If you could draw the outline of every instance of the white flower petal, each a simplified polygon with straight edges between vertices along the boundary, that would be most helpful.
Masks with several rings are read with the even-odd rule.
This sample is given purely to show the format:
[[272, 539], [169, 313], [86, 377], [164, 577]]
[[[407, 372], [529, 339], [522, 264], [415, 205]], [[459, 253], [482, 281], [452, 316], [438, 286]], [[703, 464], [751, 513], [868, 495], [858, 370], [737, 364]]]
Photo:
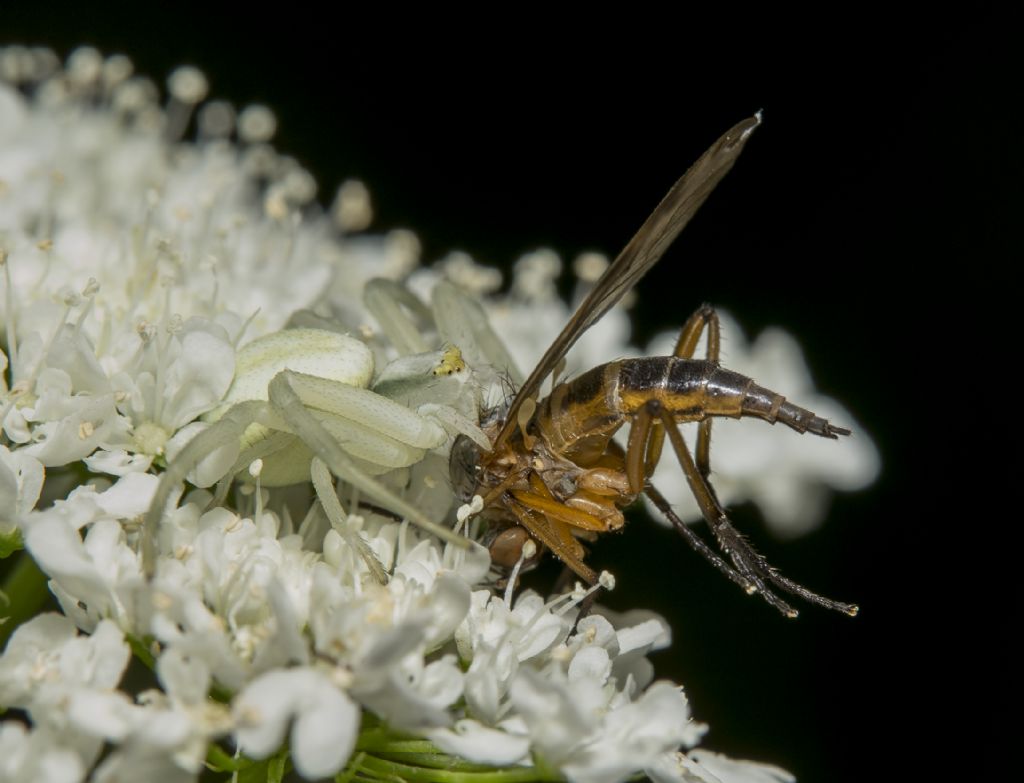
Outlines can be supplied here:
[[295, 723], [291, 737], [294, 759], [297, 771], [306, 778], [314, 779], [335, 774], [345, 765], [353, 750], [360, 722], [360, 711], [357, 705], [336, 688], [322, 688], [318, 694], [319, 698], [314, 706], [300, 714]]
[[88, 657], [79, 660], [75, 666], [76, 676], [82, 677], [88, 674], [88, 681], [90, 685], [100, 688], [114, 688], [120, 681], [131, 657], [131, 651], [120, 628], [112, 620], [101, 620], [89, 638], [81, 637], [75, 643], [81, 643], [87, 652]]
[[109, 393], [110, 385], [102, 368], [96, 360], [95, 350], [89, 342], [88, 337], [79, 330], [69, 331], [63, 329], [53, 342], [47, 358], [47, 366], [65, 371], [71, 382], [71, 387], [76, 394], [85, 393], [92, 395], [99, 395]]
[[129, 426], [126, 420], [117, 413], [112, 393], [97, 397], [80, 396], [68, 399], [59, 418], [48, 419], [46, 423], [37, 427], [37, 432], [45, 438], [26, 447], [24, 452], [39, 460], [45, 467], [54, 467], [81, 460], [103, 444], [114, 444], [126, 440]]
[[60, 518], [49, 516], [37, 520], [26, 533], [26, 546], [42, 570], [53, 578], [62, 582], [69, 590], [87, 603], [91, 601], [102, 603], [107, 599], [105, 584], [95, 566], [87, 556], [77, 531]]
[[276, 670], [262, 675], [248, 684], [233, 702], [232, 709], [237, 723], [236, 736], [240, 748], [243, 752], [256, 758], [265, 758], [274, 753], [284, 740], [286, 731], [295, 710], [295, 702], [301, 698], [295, 691], [296, 672]]
[[122, 741], [131, 731], [137, 719], [138, 708], [134, 708], [125, 694], [117, 692], [99, 692], [82, 689], [72, 695], [67, 705], [67, 717], [69, 722], [76, 730], [85, 734], [113, 742]]
[[0, 529], [6, 526], [12, 527], [35, 506], [41, 492], [45, 472], [41, 462], [20, 450], [12, 451], [0, 444]]
[[612, 663], [606, 650], [599, 647], [587, 647], [578, 652], [569, 664], [568, 675], [569, 680], [588, 679], [603, 684], [607, 679], [611, 671]]
[[153, 475], [135, 472], [129, 472], [121, 478], [109, 489], [99, 495], [97, 501], [102, 510], [112, 517], [120, 519], [131, 519], [143, 515], [148, 509], [159, 481], [158, 477]]
[[185, 656], [180, 649], [173, 647], [160, 656], [156, 666], [157, 674], [167, 693], [175, 699], [190, 705], [201, 705], [206, 698], [211, 679], [209, 668], [202, 659]]
[[[228, 471], [238, 458], [241, 446], [237, 440], [232, 440], [217, 448], [201, 460], [196, 468], [189, 473], [188, 479], [198, 487], [208, 487], [214, 484]], [[211, 425], [203, 422], [194, 422], [177, 431], [175, 435], [166, 442], [165, 448], [168, 460], [173, 460], [188, 443], [201, 432]]]
[[442, 750], [471, 762], [502, 767], [518, 764], [528, 760], [530, 742], [528, 737], [490, 728], [474, 720], [466, 719], [456, 722], [451, 729], [446, 728], [430, 729], [424, 735]]
[[82, 460], [93, 473], [104, 473], [116, 476], [123, 476], [129, 473], [145, 473], [151, 466], [153, 459], [152, 455], [140, 454], [131, 454], [123, 449], [116, 449], [108, 450], [102, 448]]
[[659, 682], [651, 686], [638, 701], [610, 713], [596, 732], [572, 756], [561, 768], [574, 783], [614, 783], [654, 763], [659, 756], [677, 748], [693, 733], [689, 725], [689, 708], [686, 700], [678, 688], [669, 683]]
[[735, 760], [719, 754], [703, 750], [693, 750], [688, 755], [702, 767], [707, 770], [723, 783], [793, 783], [796, 779], [792, 774], [776, 766], [743, 760]]
[[644, 771], [654, 783], [723, 783], [719, 779], [701, 765], [679, 752], [662, 754], [651, 764], [646, 767]]
[[171, 367], [167, 381], [168, 389], [173, 390], [173, 394], [165, 406], [163, 420], [172, 430], [176, 430], [212, 408], [221, 401], [231, 384], [235, 369], [235, 353], [223, 329], [207, 321], [199, 319], [191, 319], [185, 326], [186, 330], [181, 339], [181, 353]]
[[558, 764], [569, 755], [579, 742], [590, 734], [593, 726], [593, 715], [588, 715], [587, 705], [576, 698], [577, 694], [567, 689], [561, 683], [548, 680], [541, 674], [530, 669], [521, 669], [516, 676], [509, 694], [511, 702], [526, 721], [533, 746], [540, 751], [547, 761]]
[[671, 643], [671, 630], [665, 621], [658, 616], [628, 627], [621, 628], [616, 631], [620, 655], [640, 649], [663, 649]]
[[451, 638], [455, 630], [465, 617], [470, 605], [470, 586], [462, 579], [450, 573], [441, 573], [435, 581], [430, 598], [433, 617], [426, 641], [427, 647], [433, 647]]
[[[78, 783], [85, 778], [87, 767], [85, 760], [74, 750], [65, 746], [61, 737], [48, 728], [36, 726], [29, 729], [17, 721], [6, 721], [0, 724], [0, 780], [16, 783]], [[0, 85], [0, 117], [3, 113], [2, 85]]]
[[275, 752], [283, 741], [288, 724], [294, 719], [291, 741], [296, 769], [305, 777], [318, 778], [334, 774], [343, 766], [351, 753], [358, 730], [360, 716], [358, 707], [323, 674], [308, 669], [273, 670], [253, 680], [234, 700], [233, 709], [236, 720], [236, 737], [241, 749], [256, 758], [264, 758]]

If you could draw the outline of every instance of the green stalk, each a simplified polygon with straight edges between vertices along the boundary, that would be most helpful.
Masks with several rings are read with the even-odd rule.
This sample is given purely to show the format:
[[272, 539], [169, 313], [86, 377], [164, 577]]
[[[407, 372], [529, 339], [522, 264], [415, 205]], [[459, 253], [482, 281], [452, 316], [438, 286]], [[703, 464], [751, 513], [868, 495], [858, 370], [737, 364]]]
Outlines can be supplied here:
[[29, 554], [23, 551], [19, 555], [8, 573], [1, 588], [5, 599], [6, 606], [0, 606], [0, 614], [6, 618], [0, 626], [0, 649], [5, 645], [6, 641], [18, 626], [37, 615], [50, 597], [50, 593], [47, 587], [47, 577], [42, 573]]
[[[536, 767], [520, 767], [496, 769], [487, 767], [485, 771], [464, 771], [452, 769], [427, 768], [366, 755], [359, 759], [357, 773], [380, 780], [402, 780], [411, 783], [561, 783], [564, 779], [556, 774], [544, 772]], [[452, 762], [457, 761], [449, 757]]]

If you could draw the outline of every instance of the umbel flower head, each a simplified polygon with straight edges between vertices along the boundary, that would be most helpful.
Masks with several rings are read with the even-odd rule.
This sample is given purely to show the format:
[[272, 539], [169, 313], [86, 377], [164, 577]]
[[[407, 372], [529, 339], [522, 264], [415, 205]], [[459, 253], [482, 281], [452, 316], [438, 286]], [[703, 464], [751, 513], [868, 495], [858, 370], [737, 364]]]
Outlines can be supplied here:
[[[570, 314], [555, 292], [558, 259], [545, 250], [519, 262], [510, 292], [499, 296], [500, 276], [459, 255], [422, 268], [412, 233], [363, 234], [372, 214], [364, 185], [344, 183], [329, 210], [319, 208], [314, 177], [269, 145], [275, 122], [268, 109], [207, 101], [203, 74], [185, 67], [171, 75], [167, 99], [124, 58], [79, 48], [63, 65], [49, 50], [0, 49], [0, 326], [3, 332], [0, 467], [0, 555], [27, 548], [63, 613], [38, 615], [13, 630], [0, 661], [0, 704], [20, 711], [0, 724], [0, 780], [195, 780], [203, 769], [277, 779], [289, 767], [305, 778], [515, 781], [544, 780], [613, 783], [642, 772], [659, 781], [764, 781], [792, 779], [783, 770], [694, 750], [706, 728], [692, 720], [681, 686], [655, 679], [647, 654], [671, 643], [667, 624], [652, 613], [578, 615], [584, 589], [551, 599], [516, 587], [514, 573], [499, 590], [485, 549], [452, 534], [480, 535], [475, 506], [459, 506], [448, 478], [448, 449], [458, 433], [483, 442], [479, 413], [502, 392], [494, 352], [526, 368]], [[754, 498], [777, 523], [807, 527], [817, 521], [821, 503], [800, 507], [803, 490], [820, 499], [822, 482], [850, 488], [869, 481], [877, 467], [871, 445], [862, 439], [860, 450], [803, 462], [748, 448], [727, 499]], [[627, 316], [617, 309], [585, 337], [569, 360], [576, 370], [629, 352]], [[778, 362], [810, 388], [795, 344], [778, 335], [754, 344], [752, 363]], [[123, 677], [132, 657], [152, 670], [151, 688], [128, 692]], [[32, 605], [36, 595], [11, 589], [10, 605]], [[755, 478], [770, 463], [770, 483]]]

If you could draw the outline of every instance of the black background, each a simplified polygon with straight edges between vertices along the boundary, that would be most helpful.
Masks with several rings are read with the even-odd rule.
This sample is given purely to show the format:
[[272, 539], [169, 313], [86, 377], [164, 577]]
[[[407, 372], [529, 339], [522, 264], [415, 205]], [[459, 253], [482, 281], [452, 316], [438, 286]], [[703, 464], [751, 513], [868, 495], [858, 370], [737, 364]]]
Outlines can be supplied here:
[[737, 166], [658, 267], [640, 285], [640, 337], [680, 323], [703, 300], [731, 310], [750, 334], [778, 323], [800, 338], [820, 389], [846, 402], [882, 449], [883, 476], [869, 491], [837, 497], [823, 530], [785, 545], [771, 539], [752, 506], [735, 509], [735, 519], [784, 573], [828, 595], [862, 605], [856, 620], [807, 607], [796, 622], [741, 594], [669, 533], [637, 517], [625, 535], [601, 543], [592, 561], [614, 565], [620, 583], [609, 604], [655, 608], [673, 624], [675, 644], [655, 658], [658, 673], [685, 684], [696, 716], [712, 726], [704, 745], [733, 755], [778, 763], [806, 781], [860, 781], [883, 775], [917, 780], [926, 768], [977, 777], [1002, 765], [1001, 727], [1009, 728], [1010, 676], [1009, 622], [1019, 615], [1011, 585], [1017, 515], [1006, 445], [1012, 442], [1015, 387], [1005, 375], [1013, 355], [989, 347], [1008, 336], [1005, 303], [1017, 285], [1005, 264], [1020, 258], [1021, 243], [1011, 221], [1021, 212], [1021, 64], [1007, 36], [1011, 23], [983, 14], [954, 18], [764, 16], [739, 20], [734, 9], [577, 20], [557, 27], [547, 15], [493, 10], [489, 16], [359, 19], [285, 7], [266, 17], [253, 10], [213, 13], [175, 6], [143, 15], [91, 6], [47, 15], [5, 9], [4, 40], [53, 45], [63, 56], [81, 41], [131, 56], [138, 70], [160, 80], [178, 63], [198, 64], [212, 80], [212, 97], [268, 104], [280, 119], [277, 143], [313, 172], [327, 197], [344, 177], [362, 177], [374, 195], [377, 228], [410, 227], [422, 238], [427, 261], [458, 248], [489, 264], [507, 265], [525, 251], [549, 245], [569, 259], [582, 250], [618, 251], [679, 174], [726, 128], [760, 108], [766, 119]]

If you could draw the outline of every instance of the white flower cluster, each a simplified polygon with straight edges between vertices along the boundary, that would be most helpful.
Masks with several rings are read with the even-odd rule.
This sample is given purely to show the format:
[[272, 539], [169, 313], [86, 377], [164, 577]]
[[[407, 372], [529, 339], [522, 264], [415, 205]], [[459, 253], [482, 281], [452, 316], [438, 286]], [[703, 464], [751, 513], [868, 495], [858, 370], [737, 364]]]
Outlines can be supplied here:
[[[360, 183], [345, 183], [329, 213], [318, 212], [312, 177], [267, 145], [275, 124], [268, 110], [207, 102], [205, 79], [192, 68], [175, 72], [164, 107], [152, 82], [133, 75], [130, 61], [81, 48], [62, 66], [51, 52], [13, 47], [0, 50], [0, 320], [5, 338], [0, 466], [0, 537], [24, 542], [64, 612], [39, 616], [15, 630], [0, 660], [0, 705], [21, 710], [30, 723], [0, 722], [0, 779], [18, 781], [194, 780], [211, 756], [211, 743], [225, 742], [252, 759], [267, 759], [286, 745], [296, 771], [312, 779], [350, 768], [365, 778], [429, 779], [429, 767], [416, 766], [424, 745], [488, 779], [476, 764], [515, 768], [584, 783], [614, 783], [643, 770], [658, 781], [789, 781], [782, 770], [693, 751], [702, 734], [678, 685], [655, 681], [646, 653], [669, 643], [666, 625], [654, 616], [576, 618], [580, 593], [548, 602], [532, 592], [495, 594], [485, 551], [446, 544], [370, 502], [343, 482], [331, 501], [303, 486], [269, 490], [259, 484], [261, 461], [254, 460], [252, 484], [227, 492], [196, 489], [173, 501], [154, 536], [157, 557], [152, 576], [144, 568], [142, 520], [156, 495], [160, 476], [211, 411], [230, 393], [240, 346], [289, 326], [334, 324], [364, 339], [380, 364], [396, 358], [398, 344], [420, 336], [393, 332], [362, 293], [373, 277], [403, 282], [403, 290], [427, 295], [443, 275], [482, 296], [496, 290], [494, 274], [456, 255], [431, 270], [417, 268], [417, 243], [412, 235], [352, 236], [369, 222], [369, 199]], [[433, 519], [457, 523], [445, 457], [452, 430], [465, 431], [471, 411], [436, 384], [426, 397], [398, 390], [386, 402], [415, 407], [424, 440], [371, 440], [369, 448], [406, 455], [398, 468], [372, 454], [384, 482]], [[522, 367], [530, 366], [569, 314], [552, 285], [557, 270], [548, 254], [522, 260], [510, 295], [489, 298], [487, 312]], [[770, 482], [755, 480], [767, 457], [751, 456], [733, 490], [764, 504], [777, 520], [794, 513], [804, 525], [813, 513], [791, 511], [812, 480], [848, 486], [865, 481], [872, 469], [870, 447], [843, 469], [773, 458]], [[582, 340], [575, 355], [585, 366], [626, 352], [627, 316], [614, 311]], [[787, 350], [785, 389], [805, 372], [794, 349], [757, 345], [764, 381]], [[131, 695], [120, 688], [131, 656], [151, 666], [159, 687]], [[377, 374], [406, 389], [389, 368], [414, 366], [407, 356]], [[198, 139], [181, 141], [194, 116]], [[376, 393], [359, 388], [359, 406]], [[469, 387], [487, 381], [478, 368]]]

